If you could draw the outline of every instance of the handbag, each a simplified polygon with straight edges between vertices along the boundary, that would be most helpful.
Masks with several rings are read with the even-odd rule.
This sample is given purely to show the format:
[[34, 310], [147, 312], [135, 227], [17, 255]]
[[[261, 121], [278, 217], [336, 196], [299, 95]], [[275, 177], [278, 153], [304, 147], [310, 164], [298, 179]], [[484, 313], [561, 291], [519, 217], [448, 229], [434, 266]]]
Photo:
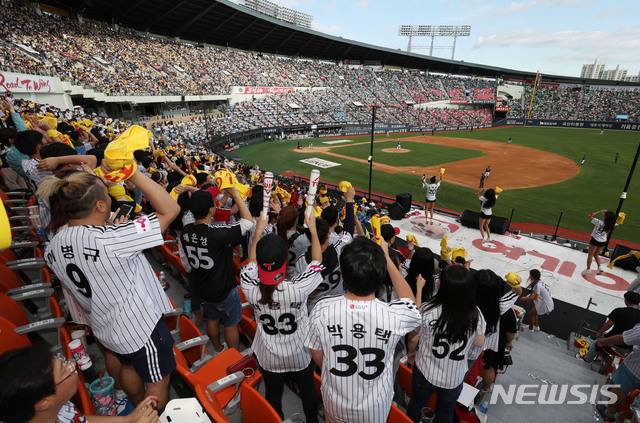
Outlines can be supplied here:
[[252, 356], [245, 356], [235, 363], [227, 367], [227, 374], [229, 375], [234, 373], [240, 370], [245, 376], [245, 378], [249, 378], [253, 376], [253, 375], [257, 370], [257, 364], [255, 360]]

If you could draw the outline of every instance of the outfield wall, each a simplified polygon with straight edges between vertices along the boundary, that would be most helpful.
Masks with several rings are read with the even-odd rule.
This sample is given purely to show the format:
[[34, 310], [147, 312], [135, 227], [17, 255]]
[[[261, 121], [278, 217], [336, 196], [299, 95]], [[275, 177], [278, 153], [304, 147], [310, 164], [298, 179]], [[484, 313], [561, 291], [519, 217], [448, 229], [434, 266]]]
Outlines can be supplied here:
[[513, 119], [509, 118], [497, 122], [493, 125], [494, 127], [505, 126], [530, 126], [553, 127], [573, 128], [592, 129], [606, 129], [615, 130], [640, 131], [640, 123], [612, 122], [583, 121], [565, 120], [551, 120], [529, 119]]

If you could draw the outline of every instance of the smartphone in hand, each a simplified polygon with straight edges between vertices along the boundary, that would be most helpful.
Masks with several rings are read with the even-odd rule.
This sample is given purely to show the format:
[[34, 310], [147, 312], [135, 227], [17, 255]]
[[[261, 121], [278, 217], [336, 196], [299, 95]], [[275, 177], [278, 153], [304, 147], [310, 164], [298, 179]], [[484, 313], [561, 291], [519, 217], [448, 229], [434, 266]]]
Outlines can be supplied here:
[[133, 206], [129, 204], [122, 204], [118, 213], [113, 220], [116, 221], [119, 219], [124, 216], [125, 217], [129, 218], [131, 211], [133, 210]]

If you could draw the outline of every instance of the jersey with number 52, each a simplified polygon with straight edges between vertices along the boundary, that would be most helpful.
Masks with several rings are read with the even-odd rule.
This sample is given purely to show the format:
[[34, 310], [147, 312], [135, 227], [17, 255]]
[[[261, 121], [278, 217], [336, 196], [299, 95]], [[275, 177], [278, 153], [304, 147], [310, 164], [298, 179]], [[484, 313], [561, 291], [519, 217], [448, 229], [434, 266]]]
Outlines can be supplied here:
[[252, 262], [246, 265], [241, 271], [241, 286], [244, 294], [253, 309], [258, 328], [252, 346], [261, 367], [272, 372], [288, 372], [302, 370], [309, 366], [311, 359], [310, 351], [303, 345], [308, 329], [309, 319], [307, 305], [307, 298], [323, 280], [321, 273], [324, 267], [316, 261], [312, 261], [304, 270], [292, 279], [285, 279], [277, 285], [273, 295], [273, 303], [270, 305], [258, 303], [262, 297], [260, 290], [260, 282], [258, 274], [258, 265]]
[[435, 331], [435, 323], [442, 313], [442, 306], [437, 306], [429, 310], [429, 302], [421, 305], [422, 323], [418, 331], [420, 335], [420, 342], [415, 361], [418, 368], [433, 385], [445, 389], [451, 389], [457, 387], [463, 380], [468, 369], [467, 356], [472, 345], [474, 336], [478, 334], [485, 334], [486, 324], [481, 312], [478, 308], [478, 324], [464, 341], [451, 344], [447, 339], [447, 335]]
[[341, 296], [326, 297], [317, 302], [310, 316], [309, 336], [304, 343], [311, 349], [323, 351], [323, 361], [321, 390], [325, 409], [330, 415], [343, 421], [354, 422], [383, 423], [387, 421], [393, 396], [393, 357], [396, 346], [400, 338], [420, 325], [421, 317], [413, 301], [405, 298], [386, 303], [377, 299], [370, 301], [353, 301]]

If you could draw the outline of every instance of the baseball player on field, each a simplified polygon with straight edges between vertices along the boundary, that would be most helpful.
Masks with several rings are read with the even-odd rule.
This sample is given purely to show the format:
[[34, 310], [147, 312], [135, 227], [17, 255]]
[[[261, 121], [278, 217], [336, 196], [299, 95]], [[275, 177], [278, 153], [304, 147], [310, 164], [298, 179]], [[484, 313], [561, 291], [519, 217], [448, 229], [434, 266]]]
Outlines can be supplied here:
[[[326, 422], [355, 422], [382, 423], [387, 421], [393, 397], [393, 361], [394, 351], [399, 339], [420, 325], [421, 316], [415, 305], [412, 291], [389, 256], [387, 243], [382, 240], [382, 249], [374, 242], [362, 237], [358, 237], [344, 248], [340, 257], [340, 263], [346, 294], [322, 298], [316, 305], [309, 318], [309, 332], [304, 344], [310, 348], [315, 363], [322, 368], [322, 381], [321, 386]], [[399, 299], [388, 303], [377, 300], [375, 294], [379, 289], [388, 271]]]
[[[156, 212], [131, 221], [117, 224], [109, 223], [111, 202], [106, 185], [97, 176], [86, 173], [73, 173], [65, 179], [47, 178], [38, 191], [42, 197], [49, 198], [52, 209], [63, 215], [68, 226], [52, 228], [57, 233], [50, 242], [45, 258], [48, 265], [60, 279], [73, 321], [89, 325], [97, 338], [104, 346], [115, 353], [122, 364], [120, 379], [122, 386], [134, 404], [139, 404], [146, 396], [154, 395], [159, 398], [158, 408], [164, 408], [168, 400], [170, 372], [177, 366], [173, 354], [173, 339], [161, 316], [173, 308], [144, 254], [143, 250], [165, 243], [162, 234], [180, 211], [180, 207], [162, 187], [137, 170], [128, 180], [141, 190], [147, 200], [153, 203]], [[105, 173], [112, 171], [103, 167]]]

